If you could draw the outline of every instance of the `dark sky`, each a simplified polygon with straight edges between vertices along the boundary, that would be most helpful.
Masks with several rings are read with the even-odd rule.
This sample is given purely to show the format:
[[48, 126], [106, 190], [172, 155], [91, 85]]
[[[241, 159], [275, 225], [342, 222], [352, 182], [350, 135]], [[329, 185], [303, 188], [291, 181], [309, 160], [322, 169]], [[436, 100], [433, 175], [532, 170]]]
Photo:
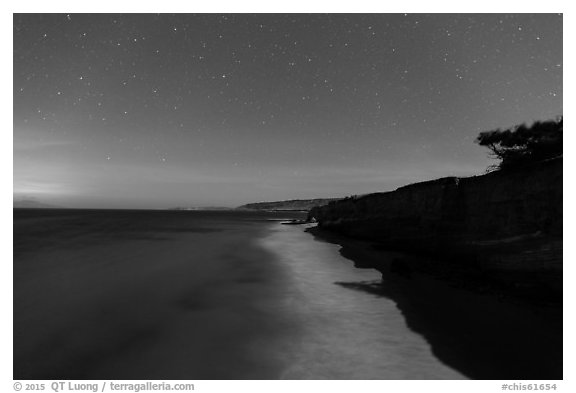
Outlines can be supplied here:
[[491, 163], [486, 150], [473, 142], [480, 131], [551, 118], [562, 114], [562, 16], [557, 14], [480, 15], [419, 14], [334, 14], [138, 15], [16, 14], [14, 18], [14, 196], [70, 207], [149, 207], [237, 205], [253, 201], [342, 196], [389, 190], [412, 182], [452, 175], [476, 175]]

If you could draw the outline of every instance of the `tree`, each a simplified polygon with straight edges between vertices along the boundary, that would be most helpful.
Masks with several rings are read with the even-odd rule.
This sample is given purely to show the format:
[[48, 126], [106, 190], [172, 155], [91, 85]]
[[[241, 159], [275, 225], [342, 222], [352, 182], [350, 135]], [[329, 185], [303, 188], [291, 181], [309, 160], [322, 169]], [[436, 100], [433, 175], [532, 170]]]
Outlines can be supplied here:
[[506, 169], [515, 167], [519, 167], [547, 159], [557, 157], [562, 155], [563, 143], [563, 117], [561, 116], [554, 120], [542, 121], [538, 121], [529, 126], [524, 124], [503, 130], [499, 129], [490, 131], [481, 132], [475, 141], [480, 145], [488, 147], [492, 156], [500, 160], [499, 164], [495, 165], [495, 169]]

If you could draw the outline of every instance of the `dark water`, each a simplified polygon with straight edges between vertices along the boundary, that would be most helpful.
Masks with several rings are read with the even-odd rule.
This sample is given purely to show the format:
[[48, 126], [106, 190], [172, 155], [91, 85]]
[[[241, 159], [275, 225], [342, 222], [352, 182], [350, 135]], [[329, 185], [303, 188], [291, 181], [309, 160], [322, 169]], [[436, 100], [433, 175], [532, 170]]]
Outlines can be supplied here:
[[[370, 379], [451, 379], [483, 376], [466, 367], [466, 354], [456, 354], [462, 359], [446, 358], [435, 343], [447, 338], [432, 335], [420, 324], [414, 324], [414, 313], [408, 318], [400, 295], [382, 292], [381, 274], [371, 269], [358, 269], [339, 253], [339, 246], [314, 237], [299, 226], [282, 226], [278, 219], [295, 218], [298, 214], [276, 213], [156, 211], [14, 210], [14, 379]], [[517, 305], [509, 305], [489, 318], [512, 312], [519, 313]], [[520, 322], [533, 322], [539, 318], [520, 312]], [[473, 296], [466, 301], [483, 301], [478, 310], [491, 306], [482, 298]], [[444, 288], [443, 300], [460, 293]], [[448, 326], [452, 316], [442, 314]], [[394, 278], [387, 288], [399, 285]]]

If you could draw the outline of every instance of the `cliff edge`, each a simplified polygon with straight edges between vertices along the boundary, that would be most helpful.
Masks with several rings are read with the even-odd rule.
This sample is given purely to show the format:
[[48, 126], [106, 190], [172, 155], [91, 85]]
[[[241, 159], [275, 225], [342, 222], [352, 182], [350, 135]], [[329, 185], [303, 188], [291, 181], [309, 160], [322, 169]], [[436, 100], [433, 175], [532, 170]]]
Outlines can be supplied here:
[[554, 276], [554, 286], [561, 287], [562, 258], [562, 241], [563, 163], [562, 156], [515, 170], [504, 170], [467, 178], [450, 177], [404, 186], [394, 191], [370, 194], [360, 197], [350, 197], [311, 209], [308, 216], [308, 221], [317, 221], [319, 229], [335, 232], [351, 237], [377, 243], [380, 248], [423, 254], [449, 264], [501, 272], [529, 272]]

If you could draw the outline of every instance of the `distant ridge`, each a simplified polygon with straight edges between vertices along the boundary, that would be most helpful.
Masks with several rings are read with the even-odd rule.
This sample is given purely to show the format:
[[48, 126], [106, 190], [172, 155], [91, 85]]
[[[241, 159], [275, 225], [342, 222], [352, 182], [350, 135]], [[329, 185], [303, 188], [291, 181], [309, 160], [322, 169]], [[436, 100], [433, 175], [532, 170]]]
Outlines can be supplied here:
[[220, 211], [233, 210], [233, 208], [228, 207], [212, 206], [208, 207], [174, 207], [167, 210], [177, 210], [196, 211]]
[[251, 203], [240, 206], [236, 209], [247, 210], [254, 210], [277, 211], [306, 211], [306, 212], [315, 207], [326, 205], [330, 202], [339, 200], [341, 198], [325, 198], [323, 199], [314, 199], [302, 200], [298, 199], [294, 200], [279, 201], [273, 202], [265, 202]]
[[14, 200], [13, 204], [13, 208], [46, 208], [44, 209], [51, 208], [61, 208], [58, 206], [56, 206], [48, 204], [43, 203], [33, 199], [21, 199], [19, 200]]

